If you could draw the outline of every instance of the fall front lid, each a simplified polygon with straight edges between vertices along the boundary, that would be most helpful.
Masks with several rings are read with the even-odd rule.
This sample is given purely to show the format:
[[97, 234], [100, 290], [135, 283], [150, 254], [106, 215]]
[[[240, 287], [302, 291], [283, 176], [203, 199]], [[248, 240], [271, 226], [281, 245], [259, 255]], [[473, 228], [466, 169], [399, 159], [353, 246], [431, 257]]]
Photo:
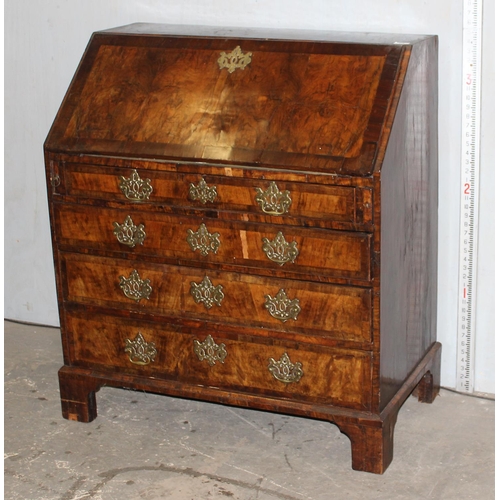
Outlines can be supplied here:
[[140, 36], [122, 30], [94, 34], [46, 141], [47, 150], [60, 152], [155, 158], [160, 159], [258, 165], [363, 175], [371, 175], [390, 116], [402, 75], [401, 68], [407, 52], [404, 45], [366, 44], [324, 41], [310, 45], [297, 41], [228, 37], [180, 37], [165, 33]]

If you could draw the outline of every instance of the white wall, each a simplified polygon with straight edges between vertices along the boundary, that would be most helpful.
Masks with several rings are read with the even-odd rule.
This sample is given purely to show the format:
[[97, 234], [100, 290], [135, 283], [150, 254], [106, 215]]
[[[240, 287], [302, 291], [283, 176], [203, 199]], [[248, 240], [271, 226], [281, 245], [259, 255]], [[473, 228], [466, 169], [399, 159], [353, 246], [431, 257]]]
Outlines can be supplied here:
[[[457, 308], [458, 298], [458, 241], [460, 176], [460, 150], [461, 0], [455, 0], [286, 0], [36, 0], [5, 0], [5, 316], [10, 319], [53, 325], [58, 323], [48, 215], [45, 190], [42, 145], [57, 110], [92, 32], [133, 22], [152, 22], [233, 26], [270, 27], [435, 34], [440, 36], [439, 143], [440, 147], [439, 298], [438, 338], [443, 344], [442, 385], [455, 388]], [[480, 178], [479, 265], [478, 324], [476, 391], [494, 392], [493, 332], [494, 318], [493, 243], [494, 165], [493, 112], [493, 18], [494, 0], [485, 0], [485, 53], [482, 160]]]

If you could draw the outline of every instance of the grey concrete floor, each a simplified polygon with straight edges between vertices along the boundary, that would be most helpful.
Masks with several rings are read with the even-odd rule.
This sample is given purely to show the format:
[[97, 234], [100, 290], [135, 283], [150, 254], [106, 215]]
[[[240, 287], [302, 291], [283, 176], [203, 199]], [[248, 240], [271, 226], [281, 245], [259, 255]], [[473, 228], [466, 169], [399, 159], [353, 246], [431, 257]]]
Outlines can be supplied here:
[[174, 398], [120, 389], [104, 388], [97, 393], [98, 418], [91, 423], [70, 422], [61, 417], [57, 376], [62, 359], [58, 329], [5, 322], [5, 412], [4, 416], [5, 500], [34, 500], [217, 499], [247, 500], [416, 499], [485, 500], [494, 498], [494, 401], [465, 396], [444, 390], [432, 405], [420, 404], [411, 396], [401, 409], [395, 431], [394, 462], [382, 476], [352, 471], [350, 441], [333, 425], [325, 422]]

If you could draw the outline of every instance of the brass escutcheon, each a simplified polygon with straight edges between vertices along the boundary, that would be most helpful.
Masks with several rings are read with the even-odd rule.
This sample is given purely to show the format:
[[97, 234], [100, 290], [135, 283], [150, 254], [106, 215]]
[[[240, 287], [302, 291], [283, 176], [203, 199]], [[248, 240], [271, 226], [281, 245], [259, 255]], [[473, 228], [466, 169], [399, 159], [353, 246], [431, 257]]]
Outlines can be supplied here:
[[153, 190], [151, 184], [151, 179], [148, 178], [142, 179], [138, 173], [134, 168], [129, 178], [126, 178], [120, 175], [120, 183], [119, 185], [120, 189], [127, 199], [134, 201], [141, 201], [148, 200]]
[[275, 379], [286, 384], [295, 382], [299, 382], [304, 374], [302, 368], [302, 363], [298, 362], [292, 363], [286, 351], [281, 357], [279, 361], [276, 361], [272, 358], [269, 359], [268, 369]]
[[269, 312], [272, 317], [278, 319], [284, 323], [285, 322], [291, 319], [296, 320], [301, 310], [299, 303], [299, 299], [289, 299], [282, 288], [274, 298], [269, 295], [265, 295], [265, 307]]
[[233, 51], [229, 53], [221, 52], [218, 61], [219, 67], [222, 71], [222, 69], [227, 68], [229, 73], [233, 73], [238, 68], [242, 70], [251, 62], [252, 52], [243, 53], [240, 46], [237, 46]]
[[218, 361], [223, 364], [227, 354], [224, 343], [217, 345], [214, 341], [211, 335], [208, 335], [203, 342], [199, 342], [198, 340], [194, 340], [194, 350], [200, 361], [208, 361], [210, 366], [214, 366]]
[[154, 361], [157, 354], [154, 342], [146, 342], [144, 338], [140, 332], [139, 332], [134, 340], [126, 339], [125, 342], [125, 352], [129, 354], [129, 360], [133, 363], [139, 365], [146, 365]]
[[214, 203], [217, 196], [217, 187], [215, 186], [209, 187], [206, 182], [204, 178], [202, 178], [197, 185], [190, 183], [189, 190], [189, 199], [195, 201], [199, 200], [201, 203], [205, 204], [208, 202]]
[[113, 232], [119, 242], [132, 248], [138, 244], [142, 245], [146, 236], [143, 224], [135, 225], [130, 215], [125, 218], [123, 225], [117, 222], [113, 222], [114, 230]]
[[288, 243], [285, 238], [281, 230], [271, 242], [268, 238], [262, 238], [263, 245], [262, 246], [262, 250], [270, 260], [277, 263], [282, 266], [286, 263], [293, 263], [299, 252], [295, 241]]
[[119, 285], [123, 292], [126, 297], [135, 301], [138, 302], [143, 298], [148, 300], [152, 290], [149, 279], [142, 280], [139, 275], [138, 271], [134, 269], [130, 275], [128, 279], [123, 276], [118, 277], [120, 280]]
[[187, 230], [188, 235], [187, 237], [187, 241], [193, 251], [200, 251], [202, 256], [207, 256], [210, 251], [216, 254], [220, 245], [220, 239], [219, 241], [220, 233], [215, 233], [211, 234], [207, 229], [204, 223], [202, 223], [197, 231], [195, 232], [190, 229]]
[[289, 191], [287, 190], [281, 192], [276, 184], [273, 180], [269, 185], [268, 189], [264, 191], [260, 188], [256, 188], [257, 194], [255, 199], [264, 213], [271, 215], [282, 215], [288, 212], [292, 202]]
[[223, 288], [222, 285], [214, 286], [208, 276], [205, 276], [201, 283], [191, 282], [191, 287], [190, 292], [196, 303], [203, 303], [208, 310], [215, 304], [221, 307], [221, 303], [224, 298]]

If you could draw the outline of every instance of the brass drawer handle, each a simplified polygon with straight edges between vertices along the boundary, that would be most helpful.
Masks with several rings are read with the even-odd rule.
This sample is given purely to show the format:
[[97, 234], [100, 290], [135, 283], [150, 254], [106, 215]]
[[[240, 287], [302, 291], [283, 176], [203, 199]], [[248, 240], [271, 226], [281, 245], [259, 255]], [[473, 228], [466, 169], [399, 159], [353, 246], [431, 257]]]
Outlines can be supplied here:
[[130, 362], [139, 365], [146, 365], [154, 361], [157, 354], [154, 342], [146, 342], [144, 338], [140, 332], [139, 332], [134, 340], [126, 339], [125, 342], [125, 352], [129, 354], [129, 358]]
[[142, 280], [139, 275], [138, 271], [134, 269], [130, 275], [128, 279], [123, 276], [118, 277], [120, 280], [119, 285], [123, 292], [126, 297], [133, 300], [137, 302], [144, 298], [144, 299], [148, 300], [152, 290], [149, 279]]
[[187, 230], [188, 235], [187, 237], [187, 241], [191, 248], [193, 252], [200, 251], [202, 256], [207, 256], [210, 251], [216, 254], [220, 246], [219, 233], [215, 233], [211, 234], [207, 229], [204, 223], [202, 223], [197, 231], [195, 232], [190, 229]]
[[136, 169], [133, 169], [131, 175], [127, 178], [120, 176], [120, 183], [119, 185], [120, 189], [127, 199], [134, 201], [141, 201], [148, 200], [153, 190], [151, 183], [151, 179], [147, 178], [143, 179], [142, 180]]
[[114, 230], [113, 232], [119, 242], [132, 248], [138, 244], [142, 245], [146, 236], [143, 224], [135, 225], [130, 215], [125, 218], [123, 225], [117, 222], [113, 222]]
[[223, 288], [222, 285], [214, 286], [208, 276], [205, 276], [201, 283], [191, 282], [190, 292], [196, 303], [203, 303], [206, 308], [209, 309], [215, 304], [221, 307], [221, 303], [224, 298]]
[[240, 46], [236, 46], [233, 51], [229, 53], [221, 52], [218, 60], [219, 68], [222, 69], [227, 68], [229, 73], [233, 73], [237, 69], [243, 70], [251, 61], [252, 56], [252, 52], [243, 53]]
[[269, 185], [268, 189], [264, 191], [260, 188], [256, 188], [257, 193], [256, 200], [263, 212], [272, 215], [282, 215], [288, 212], [292, 202], [289, 191], [287, 190], [281, 192], [276, 184], [273, 180]]
[[269, 359], [268, 369], [275, 379], [286, 384], [296, 382], [300, 380], [304, 374], [302, 368], [302, 363], [298, 362], [292, 363], [286, 351], [282, 356], [279, 361], [276, 361], [272, 358]]
[[285, 238], [281, 230], [272, 241], [266, 238], [262, 238], [263, 245], [262, 246], [262, 250], [270, 260], [277, 263], [282, 266], [286, 263], [293, 263], [297, 257], [299, 253], [296, 242], [294, 241], [288, 243]]
[[217, 186], [209, 187], [206, 182], [204, 178], [202, 178], [197, 185], [190, 183], [189, 188], [189, 199], [193, 201], [201, 200], [201, 203], [206, 204], [207, 202], [214, 203], [217, 196]]
[[214, 341], [211, 335], [208, 335], [203, 342], [199, 342], [198, 340], [194, 340], [194, 351], [198, 357], [200, 361], [208, 361], [209, 366], [214, 366], [216, 363], [218, 361], [223, 364], [227, 354], [224, 343], [217, 345]]
[[299, 303], [299, 299], [289, 299], [282, 288], [274, 298], [269, 295], [265, 295], [265, 307], [273, 318], [278, 319], [284, 323], [286, 321], [291, 319], [296, 320], [301, 310]]
[[54, 189], [58, 187], [60, 185], [61, 181], [60, 177], [56, 173], [56, 175], [50, 177], [50, 181], [51, 185]]

